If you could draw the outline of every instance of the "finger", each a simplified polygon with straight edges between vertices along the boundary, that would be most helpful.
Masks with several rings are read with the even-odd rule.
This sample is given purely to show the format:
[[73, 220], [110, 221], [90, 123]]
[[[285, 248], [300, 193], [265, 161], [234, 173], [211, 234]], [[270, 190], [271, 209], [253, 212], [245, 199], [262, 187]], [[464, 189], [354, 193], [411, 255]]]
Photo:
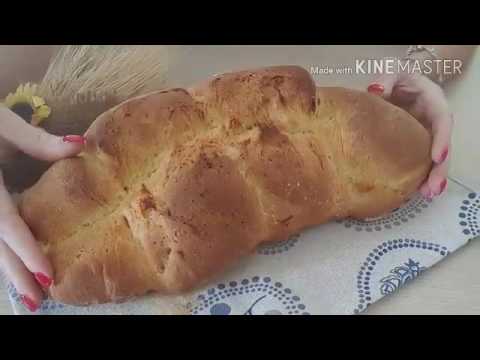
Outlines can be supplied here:
[[446, 161], [441, 164], [435, 165], [430, 173], [429, 177], [427, 181], [430, 189], [433, 195], [434, 196], [438, 196], [444, 192], [446, 188], [447, 184], [448, 166], [448, 162]]
[[444, 161], [442, 164], [434, 165], [427, 179], [424, 184], [423, 183], [419, 190], [424, 197], [431, 198], [441, 195], [445, 190], [447, 186], [448, 166], [448, 161]]
[[4, 241], [10, 248], [22, 261], [28, 269], [36, 278], [38, 282], [47, 287], [52, 284], [53, 275], [53, 271], [47, 258], [40, 248], [37, 242], [27, 226], [19, 215], [15, 205], [3, 184], [1, 172], [0, 173], [0, 239]]
[[433, 193], [432, 193], [428, 184], [428, 178], [427, 181], [426, 181], [420, 186], [419, 191], [422, 196], [428, 199], [432, 199], [433, 197]]
[[0, 136], [14, 147], [23, 152], [37, 159], [49, 161], [54, 161], [77, 154], [83, 149], [86, 140], [81, 136], [69, 136], [61, 137], [50, 134], [38, 127], [34, 127], [26, 122], [20, 117], [7, 108], [0, 106], [0, 118], [2, 122], [0, 129]]
[[449, 151], [450, 145], [453, 126], [453, 119], [451, 114], [445, 113], [440, 114], [442, 115], [438, 115], [432, 123], [433, 142], [432, 147], [432, 158], [436, 164], [441, 164], [447, 160]]
[[402, 107], [410, 107], [417, 102], [416, 101], [421, 91], [418, 87], [415, 86], [415, 80], [409, 78], [409, 80], [395, 84], [390, 97], [390, 101], [396, 105]]
[[398, 79], [398, 74], [384, 74], [371, 83], [370, 84], [367, 89], [368, 92], [381, 96], [386, 99], [390, 98], [394, 87]]
[[430, 123], [433, 137], [432, 152], [432, 158], [435, 163], [439, 164], [446, 160], [450, 144], [453, 125], [453, 117], [449, 110], [449, 106], [442, 89], [436, 84], [426, 78], [422, 78], [418, 81], [423, 90], [420, 103], [423, 104], [423, 111], [425, 120]]
[[420, 101], [416, 101], [411, 104], [404, 107], [406, 111], [416, 119], [431, 133], [432, 131], [431, 126], [431, 122], [430, 120], [426, 118], [425, 110], [425, 106], [423, 102]]
[[24, 305], [28, 310], [33, 312], [37, 310], [41, 303], [44, 295], [34, 278], [19, 258], [4, 242], [0, 240], [0, 263], [7, 277], [12, 283], [19, 295]]

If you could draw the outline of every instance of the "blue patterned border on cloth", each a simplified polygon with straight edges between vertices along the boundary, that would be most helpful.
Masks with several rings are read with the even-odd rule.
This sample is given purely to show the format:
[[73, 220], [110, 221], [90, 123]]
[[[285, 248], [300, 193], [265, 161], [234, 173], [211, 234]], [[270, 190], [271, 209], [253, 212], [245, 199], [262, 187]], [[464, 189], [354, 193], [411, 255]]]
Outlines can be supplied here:
[[[170, 297], [155, 295], [136, 299], [120, 304], [109, 304], [87, 307], [73, 307], [55, 303], [49, 300], [44, 302], [38, 314], [170, 314], [217, 315], [281, 315], [334, 314], [358, 314], [384, 296], [390, 296], [420, 276], [426, 270], [480, 234], [480, 194], [469, 193], [455, 184], [450, 184], [445, 194], [431, 201], [415, 197], [385, 217], [363, 221], [347, 219], [309, 229], [282, 242], [260, 246], [256, 253], [219, 278], [211, 281], [207, 286], [184, 296]], [[16, 314], [28, 314], [21, 304], [14, 288], [10, 285], [7, 290]]]

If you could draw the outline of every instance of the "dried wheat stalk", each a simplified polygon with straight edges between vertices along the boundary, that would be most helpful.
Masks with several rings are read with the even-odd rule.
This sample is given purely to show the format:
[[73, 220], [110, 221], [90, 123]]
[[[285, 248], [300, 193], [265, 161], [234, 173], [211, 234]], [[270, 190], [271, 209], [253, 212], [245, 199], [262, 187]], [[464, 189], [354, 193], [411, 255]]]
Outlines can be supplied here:
[[75, 102], [86, 102], [112, 96], [122, 101], [136, 95], [164, 87], [166, 82], [167, 71], [174, 55], [174, 48], [160, 45], [144, 46], [88, 45], [69, 45], [61, 48], [53, 59], [39, 87], [39, 94], [49, 100]]

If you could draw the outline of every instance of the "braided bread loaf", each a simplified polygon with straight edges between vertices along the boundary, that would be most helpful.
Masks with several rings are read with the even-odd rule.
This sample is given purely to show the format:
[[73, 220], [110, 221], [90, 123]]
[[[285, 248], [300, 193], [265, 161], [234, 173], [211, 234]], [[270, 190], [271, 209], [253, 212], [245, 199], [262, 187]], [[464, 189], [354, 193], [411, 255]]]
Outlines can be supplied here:
[[152, 291], [171, 294], [194, 289], [250, 253], [261, 243], [280, 240], [305, 228], [345, 217], [363, 218], [381, 215], [401, 205], [420, 185], [430, 170], [431, 137], [425, 128], [406, 112], [369, 93], [339, 88], [317, 88], [309, 73], [296, 66], [278, 66], [224, 74], [192, 89], [170, 89], [131, 99], [99, 116], [86, 133], [87, 143], [85, 151], [78, 156], [55, 163], [34, 186], [23, 194], [20, 204], [21, 214], [48, 255], [55, 269], [55, 284], [50, 291], [51, 298], [64, 303], [82, 305], [123, 300]]

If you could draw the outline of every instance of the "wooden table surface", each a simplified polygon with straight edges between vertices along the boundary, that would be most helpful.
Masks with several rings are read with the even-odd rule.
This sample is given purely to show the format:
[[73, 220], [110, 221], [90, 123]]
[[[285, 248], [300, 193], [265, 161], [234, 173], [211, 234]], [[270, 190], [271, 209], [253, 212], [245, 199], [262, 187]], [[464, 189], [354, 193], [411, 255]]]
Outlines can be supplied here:
[[[171, 69], [171, 85], [184, 86], [213, 74], [231, 70], [255, 66], [278, 64], [297, 64], [306, 67], [326, 65], [335, 68], [352, 64], [355, 59], [378, 58], [386, 56], [402, 56], [405, 46], [357, 46], [195, 46], [183, 48], [176, 66]], [[480, 241], [474, 239], [470, 243], [427, 271], [409, 286], [371, 306], [365, 314], [480, 314]], [[480, 85], [480, 51], [476, 52], [473, 62], [461, 78], [446, 89], [449, 101], [456, 118], [456, 122], [453, 139], [453, 149], [450, 173], [469, 186], [480, 191], [480, 146], [478, 142], [480, 131], [480, 99], [478, 92]], [[316, 75], [316, 82], [323, 85], [342, 86], [364, 89], [373, 76], [366, 75], [334, 75]], [[13, 314], [4, 288], [0, 286], [0, 314]]]

